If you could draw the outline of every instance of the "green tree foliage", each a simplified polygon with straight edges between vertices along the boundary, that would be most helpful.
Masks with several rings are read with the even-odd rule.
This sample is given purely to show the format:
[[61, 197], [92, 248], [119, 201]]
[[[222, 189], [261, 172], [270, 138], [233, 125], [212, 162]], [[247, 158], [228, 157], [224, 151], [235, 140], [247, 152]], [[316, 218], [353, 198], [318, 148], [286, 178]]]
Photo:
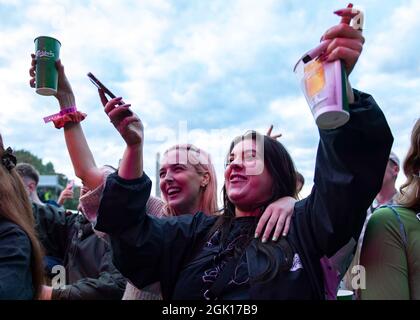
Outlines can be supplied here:
[[38, 171], [41, 175], [50, 175], [55, 174], [54, 165], [50, 162], [48, 162], [45, 166], [42, 162], [42, 159], [41, 159], [34, 155], [30, 152], [25, 150], [15, 150], [14, 153], [16, 157], [18, 162], [23, 162], [28, 163], [34, 166]]

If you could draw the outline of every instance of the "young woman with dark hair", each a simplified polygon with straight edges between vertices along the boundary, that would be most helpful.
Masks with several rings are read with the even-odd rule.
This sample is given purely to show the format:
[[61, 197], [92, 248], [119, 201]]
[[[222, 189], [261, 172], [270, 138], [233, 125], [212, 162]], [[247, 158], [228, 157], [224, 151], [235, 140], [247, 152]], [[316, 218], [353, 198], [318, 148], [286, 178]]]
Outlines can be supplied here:
[[[230, 147], [225, 172], [225, 207], [221, 216], [209, 216], [201, 212], [195, 214], [158, 219], [145, 214], [145, 205], [150, 193], [151, 181], [143, 171], [143, 131], [138, 118], [125, 110], [130, 106], [117, 106], [118, 99], [108, 101], [104, 108], [127, 142], [126, 160], [118, 172], [109, 176], [102, 196], [96, 228], [111, 235], [115, 263], [123, 275], [139, 288], [160, 280], [164, 299], [326, 299], [321, 258], [334, 256], [362, 226], [367, 208], [379, 190], [393, 139], [384, 116], [372, 97], [355, 89], [349, 107], [350, 119], [344, 126], [331, 130], [320, 130], [320, 140], [316, 162], [314, 187], [308, 197], [296, 203], [288, 235], [277, 242], [262, 243], [254, 238], [256, 222], [266, 207], [281, 197], [296, 195], [296, 175], [293, 163], [285, 148], [278, 142], [253, 132], [234, 140]], [[360, 32], [345, 24], [340, 24], [329, 29], [322, 37], [333, 40], [325, 55], [326, 60], [342, 59], [347, 73], [351, 72], [360, 54], [364, 40]]]

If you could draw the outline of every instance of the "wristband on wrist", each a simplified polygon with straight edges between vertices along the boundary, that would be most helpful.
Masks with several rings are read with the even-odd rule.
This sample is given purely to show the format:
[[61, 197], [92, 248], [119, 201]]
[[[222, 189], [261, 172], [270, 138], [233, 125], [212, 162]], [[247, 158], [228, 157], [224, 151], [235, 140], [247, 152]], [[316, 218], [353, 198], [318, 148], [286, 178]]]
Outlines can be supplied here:
[[79, 111], [73, 111], [75, 112], [66, 113], [53, 120], [54, 126], [58, 129], [62, 128], [63, 127], [68, 123], [78, 123], [82, 121], [86, 118], [86, 114]]
[[78, 111], [77, 110], [76, 106], [72, 106], [61, 110], [60, 112], [43, 118], [44, 122], [47, 123], [51, 121], [57, 120], [58, 119], [66, 114], [74, 112]]

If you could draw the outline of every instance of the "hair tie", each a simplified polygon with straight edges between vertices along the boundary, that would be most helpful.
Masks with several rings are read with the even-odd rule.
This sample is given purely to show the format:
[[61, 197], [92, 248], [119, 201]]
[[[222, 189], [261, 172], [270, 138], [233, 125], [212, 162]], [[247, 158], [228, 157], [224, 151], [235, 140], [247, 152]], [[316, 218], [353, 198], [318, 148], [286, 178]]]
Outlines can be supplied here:
[[14, 154], [13, 155], [13, 151], [9, 146], [4, 152], [4, 153], [1, 158], [2, 164], [10, 171], [16, 166], [17, 160]]

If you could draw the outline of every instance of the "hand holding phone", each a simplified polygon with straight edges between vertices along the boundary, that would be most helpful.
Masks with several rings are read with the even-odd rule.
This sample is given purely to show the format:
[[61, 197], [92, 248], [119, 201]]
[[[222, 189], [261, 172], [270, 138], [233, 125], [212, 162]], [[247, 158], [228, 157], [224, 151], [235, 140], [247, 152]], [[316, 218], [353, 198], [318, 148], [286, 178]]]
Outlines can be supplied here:
[[70, 190], [74, 191], [75, 183], [75, 181], [74, 180], [70, 180], [67, 185], [67, 188]]
[[[100, 89], [107, 95], [112, 99], [117, 97], [111, 92], [111, 91], [90, 72], [87, 75], [92, 83], [99, 89]], [[121, 100], [121, 101], [117, 103], [120, 105], [124, 105], [125, 103], [125, 102]]]

